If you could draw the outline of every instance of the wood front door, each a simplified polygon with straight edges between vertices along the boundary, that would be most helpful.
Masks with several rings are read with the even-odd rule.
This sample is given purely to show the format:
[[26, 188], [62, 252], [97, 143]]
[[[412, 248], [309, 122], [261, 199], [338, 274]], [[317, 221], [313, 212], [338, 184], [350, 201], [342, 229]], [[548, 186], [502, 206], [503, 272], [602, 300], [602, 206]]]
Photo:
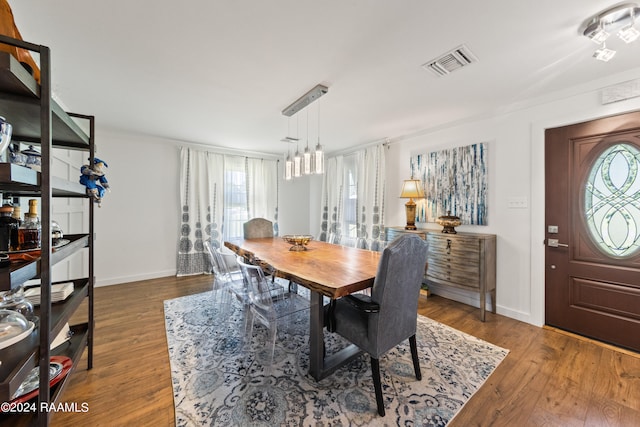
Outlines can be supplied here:
[[545, 261], [545, 308], [546, 324], [640, 352], [640, 111], [547, 130], [545, 137], [546, 248]]

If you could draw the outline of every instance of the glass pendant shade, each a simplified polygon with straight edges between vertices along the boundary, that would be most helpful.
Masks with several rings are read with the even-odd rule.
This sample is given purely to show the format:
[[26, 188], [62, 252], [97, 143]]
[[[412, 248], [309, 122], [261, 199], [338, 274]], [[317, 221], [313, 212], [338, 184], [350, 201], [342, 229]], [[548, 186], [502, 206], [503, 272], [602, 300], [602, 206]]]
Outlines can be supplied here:
[[302, 159], [300, 155], [299, 151], [296, 150], [293, 161], [293, 173], [294, 177], [299, 177], [302, 175], [301, 172], [302, 164]]
[[290, 180], [292, 179], [293, 171], [293, 162], [290, 155], [291, 154], [287, 154], [285, 162], [285, 171], [284, 176], [285, 180]]
[[304, 152], [303, 157], [303, 174], [305, 175], [309, 175], [314, 173], [314, 171], [312, 168], [312, 154], [309, 149], [308, 147], [307, 147]]
[[324, 154], [322, 144], [321, 146], [319, 142], [315, 148], [313, 163], [314, 173], [319, 174], [323, 174], [324, 172]]

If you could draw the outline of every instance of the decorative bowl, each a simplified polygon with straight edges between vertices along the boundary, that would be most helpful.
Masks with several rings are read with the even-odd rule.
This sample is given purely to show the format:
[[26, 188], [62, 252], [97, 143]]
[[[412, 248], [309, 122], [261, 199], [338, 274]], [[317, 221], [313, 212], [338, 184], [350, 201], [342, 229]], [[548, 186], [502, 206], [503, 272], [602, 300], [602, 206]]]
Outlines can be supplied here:
[[281, 238], [286, 242], [293, 245], [289, 250], [292, 251], [303, 251], [307, 250], [306, 245], [313, 239], [313, 235], [285, 235]]
[[457, 233], [454, 227], [461, 225], [461, 221], [459, 217], [455, 216], [451, 216], [451, 212], [448, 211], [446, 216], [439, 216], [436, 222], [444, 227], [441, 233], [452, 234], [457, 234]]

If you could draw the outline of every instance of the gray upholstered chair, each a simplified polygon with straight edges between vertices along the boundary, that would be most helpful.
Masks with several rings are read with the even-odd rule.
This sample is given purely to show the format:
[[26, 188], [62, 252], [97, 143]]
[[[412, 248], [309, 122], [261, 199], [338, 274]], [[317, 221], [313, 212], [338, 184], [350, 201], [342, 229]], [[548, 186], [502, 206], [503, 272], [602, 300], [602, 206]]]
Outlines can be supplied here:
[[[274, 230], [272, 221], [262, 218], [254, 218], [243, 224], [244, 239], [253, 239], [274, 237]], [[289, 292], [297, 293], [297, 284], [289, 280], [289, 284], [288, 286]], [[271, 276], [273, 283], [276, 277]]]
[[262, 218], [253, 218], [243, 224], [243, 231], [245, 239], [250, 239], [263, 238], [274, 237], [273, 224], [272, 222], [266, 219]]
[[382, 253], [370, 296], [361, 294], [354, 294], [332, 301], [327, 307], [328, 330], [339, 334], [370, 355], [378, 412], [381, 416], [385, 415], [379, 367], [379, 358], [392, 348], [409, 338], [416, 379], [421, 379], [416, 341], [417, 313], [419, 294], [427, 258], [427, 242], [415, 235], [403, 235], [387, 246]]

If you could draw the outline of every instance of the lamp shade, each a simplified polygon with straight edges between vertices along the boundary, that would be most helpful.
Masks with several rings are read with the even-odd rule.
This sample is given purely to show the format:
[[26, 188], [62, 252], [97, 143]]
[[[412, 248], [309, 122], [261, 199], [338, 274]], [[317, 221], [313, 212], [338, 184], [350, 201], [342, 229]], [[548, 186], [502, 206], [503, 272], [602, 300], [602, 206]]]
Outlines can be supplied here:
[[416, 179], [410, 179], [404, 181], [401, 193], [400, 198], [424, 198], [424, 193], [421, 181]]

